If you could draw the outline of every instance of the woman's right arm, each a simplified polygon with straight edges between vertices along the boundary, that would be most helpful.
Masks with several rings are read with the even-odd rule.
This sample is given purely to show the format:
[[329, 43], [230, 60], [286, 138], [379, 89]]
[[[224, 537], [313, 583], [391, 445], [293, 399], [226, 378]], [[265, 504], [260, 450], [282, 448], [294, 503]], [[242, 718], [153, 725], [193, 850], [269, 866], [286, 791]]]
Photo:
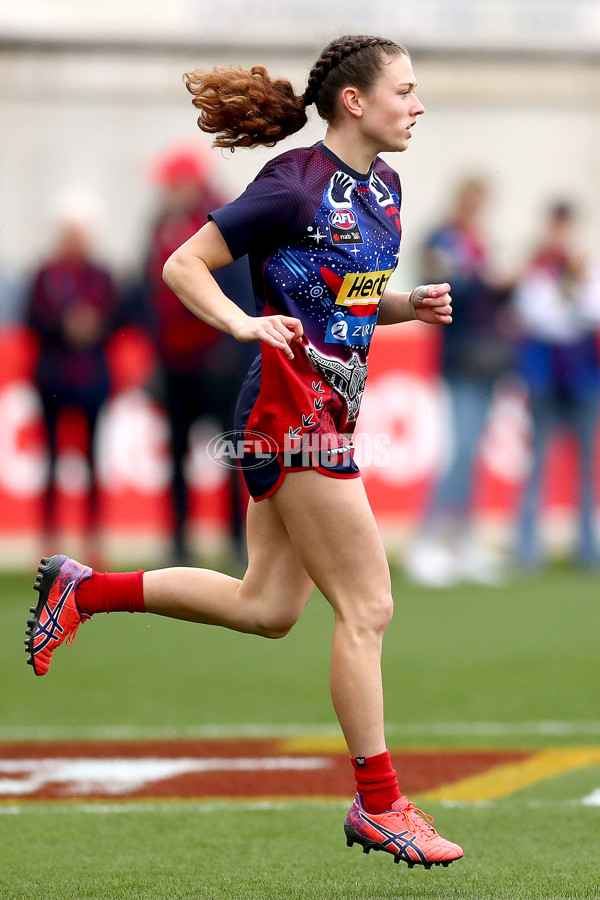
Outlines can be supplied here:
[[216, 224], [210, 221], [170, 256], [163, 269], [163, 278], [165, 282], [192, 313], [213, 327], [230, 334], [240, 342], [259, 340], [282, 350], [289, 359], [294, 358], [290, 345], [302, 338], [303, 330], [299, 319], [281, 315], [257, 317], [249, 316], [223, 293], [210, 272], [233, 261], [231, 253]]

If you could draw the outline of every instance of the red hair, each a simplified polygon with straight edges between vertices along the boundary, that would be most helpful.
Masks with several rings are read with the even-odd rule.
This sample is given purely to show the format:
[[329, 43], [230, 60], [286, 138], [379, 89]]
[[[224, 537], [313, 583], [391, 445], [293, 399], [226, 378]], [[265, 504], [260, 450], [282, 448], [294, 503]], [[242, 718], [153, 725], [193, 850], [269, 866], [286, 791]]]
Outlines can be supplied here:
[[365, 91], [371, 90], [380, 74], [386, 57], [408, 54], [405, 49], [391, 40], [377, 37], [359, 35], [342, 37], [331, 42], [323, 51], [311, 70], [305, 92], [298, 97], [288, 79], [272, 79], [264, 66], [254, 66], [251, 70], [230, 66], [219, 66], [210, 71], [200, 69], [184, 75], [185, 85], [193, 96], [193, 105], [201, 111], [197, 121], [200, 130], [216, 135], [213, 146], [233, 148], [237, 147], [270, 146], [301, 129], [307, 122], [306, 107], [314, 102], [321, 117], [330, 122], [335, 118], [338, 96], [344, 87], [351, 85]]
[[197, 70], [184, 76], [186, 87], [193, 96], [193, 105], [200, 110], [198, 125], [201, 130], [216, 135], [213, 146], [224, 147], [251, 147], [259, 145], [271, 146], [302, 128], [307, 120], [303, 98], [296, 96], [290, 82], [285, 79], [272, 80], [264, 66], [254, 66], [251, 70], [230, 66], [218, 66], [211, 71]]

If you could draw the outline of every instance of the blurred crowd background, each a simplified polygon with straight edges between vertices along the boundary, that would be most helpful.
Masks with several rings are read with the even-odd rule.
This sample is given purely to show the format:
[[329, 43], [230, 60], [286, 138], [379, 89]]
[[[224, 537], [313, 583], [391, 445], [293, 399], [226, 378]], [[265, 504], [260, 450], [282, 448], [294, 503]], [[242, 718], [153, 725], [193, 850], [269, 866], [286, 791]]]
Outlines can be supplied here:
[[[415, 581], [442, 587], [465, 578], [500, 584], [514, 567], [535, 571], [558, 554], [589, 568], [598, 566], [597, 515], [600, 289], [600, 105], [600, 5], [594, 0], [449, 0], [239, 2], [235, 0], [124, 0], [118, 4], [26, 0], [0, 11], [0, 450], [0, 567], [22, 566], [58, 545], [98, 563], [188, 561], [221, 552], [243, 561], [244, 490], [235, 474], [212, 465], [204, 449], [211, 436], [230, 427], [234, 398], [255, 349], [241, 346], [190, 317], [161, 281], [162, 265], [171, 251], [203, 225], [209, 211], [237, 195], [272, 154], [321, 139], [324, 126], [313, 111], [307, 128], [274, 149], [220, 153], [195, 127], [195, 115], [181, 79], [184, 71], [226, 63], [261, 64], [303, 90], [308, 70], [325, 42], [342, 33], [383, 33], [410, 48], [425, 111], [407, 153], [389, 159], [403, 182], [403, 243], [394, 285], [403, 290], [425, 281], [452, 282], [455, 322], [443, 332], [417, 324], [378, 333], [361, 422], [365, 433], [389, 433], [392, 451], [385, 470], [365, 456], [364, 478], [392, 555]], [[249, 312], [253, 306], [244, 260], [218, 273], [223, 289]]]

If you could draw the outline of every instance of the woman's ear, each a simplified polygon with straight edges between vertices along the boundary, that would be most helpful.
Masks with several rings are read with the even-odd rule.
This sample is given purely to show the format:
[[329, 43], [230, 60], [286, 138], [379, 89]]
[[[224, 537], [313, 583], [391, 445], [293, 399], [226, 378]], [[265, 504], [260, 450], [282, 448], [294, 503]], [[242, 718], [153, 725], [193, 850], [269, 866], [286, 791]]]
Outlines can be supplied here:
[[358, 90], [355, 87], [349, 86], [342, 90], [340, 97], [341, 102], [351, 115], [358, 118], [362, 117], [363, 113], [361, 98]]

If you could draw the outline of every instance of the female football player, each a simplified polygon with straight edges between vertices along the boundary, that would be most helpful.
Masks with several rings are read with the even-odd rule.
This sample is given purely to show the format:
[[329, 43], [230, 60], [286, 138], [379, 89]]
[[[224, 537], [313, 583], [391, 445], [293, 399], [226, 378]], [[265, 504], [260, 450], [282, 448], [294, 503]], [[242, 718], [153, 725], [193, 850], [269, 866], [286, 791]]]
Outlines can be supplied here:
[[[288, 80], [272, 80], [264, 67], [200, 69], [185, 76], [203, 130], [215, 135], [216, 147], [270, 146], [302, 128], [311, 104], [327, 124], [325, 138], [313, 146], [289, 151], [269, 162], [237, 200], [213, 212], [209, 222], [169, 258], [163, 278], [193, 314], [242, 342], [261, 341], [261, 353], [252, 366], [239, 397], [235, 425], [243, 452], [241, 463], [252, 498], [247, 516], [248, 568], [243, 580], [205, 569], [177, 568], [125, 574], [100, 574], [61, 555], [42, 560], [36, 585], [41, 597], [29, 623], [27, 650], [36, 675], [46, 674], [53, 650], [84, 620], [101, 611], [147, 612], [274, 638], [284, 637], [300, 616], [316, 584], [334, 611], [330, 693], [354, 765], [357, 793], [344, 825], [348, 843], [385, 851], [412, 865], [448, 864], [464, 854], [459, 846], [439, 836], [425, 817], [401, 793], [385, 742], [380, 658], [383, 635], [392, 615], [390, 575], [383, 547], [353, 455], [352, 437], [367, 373], [367, 354], [374, 327], [417, 319], [434, 325], [451, 322], [449, 284], [421, 286], [408, 293], [391, 290], [387, 284], [397, 263], [400, 238], [400, 187], [398, 176], [377, 154], [407, 150], [415, 123], [424, 110], [415, 93], [415, 78], [409, 54], [393, 41], [371, 36], [346, 36], [329, 43], [313, 67], [303, 96], [297, 96]], [[248, 253], [259, 315], [248, 316], [219, 289], [210, 272]]]

